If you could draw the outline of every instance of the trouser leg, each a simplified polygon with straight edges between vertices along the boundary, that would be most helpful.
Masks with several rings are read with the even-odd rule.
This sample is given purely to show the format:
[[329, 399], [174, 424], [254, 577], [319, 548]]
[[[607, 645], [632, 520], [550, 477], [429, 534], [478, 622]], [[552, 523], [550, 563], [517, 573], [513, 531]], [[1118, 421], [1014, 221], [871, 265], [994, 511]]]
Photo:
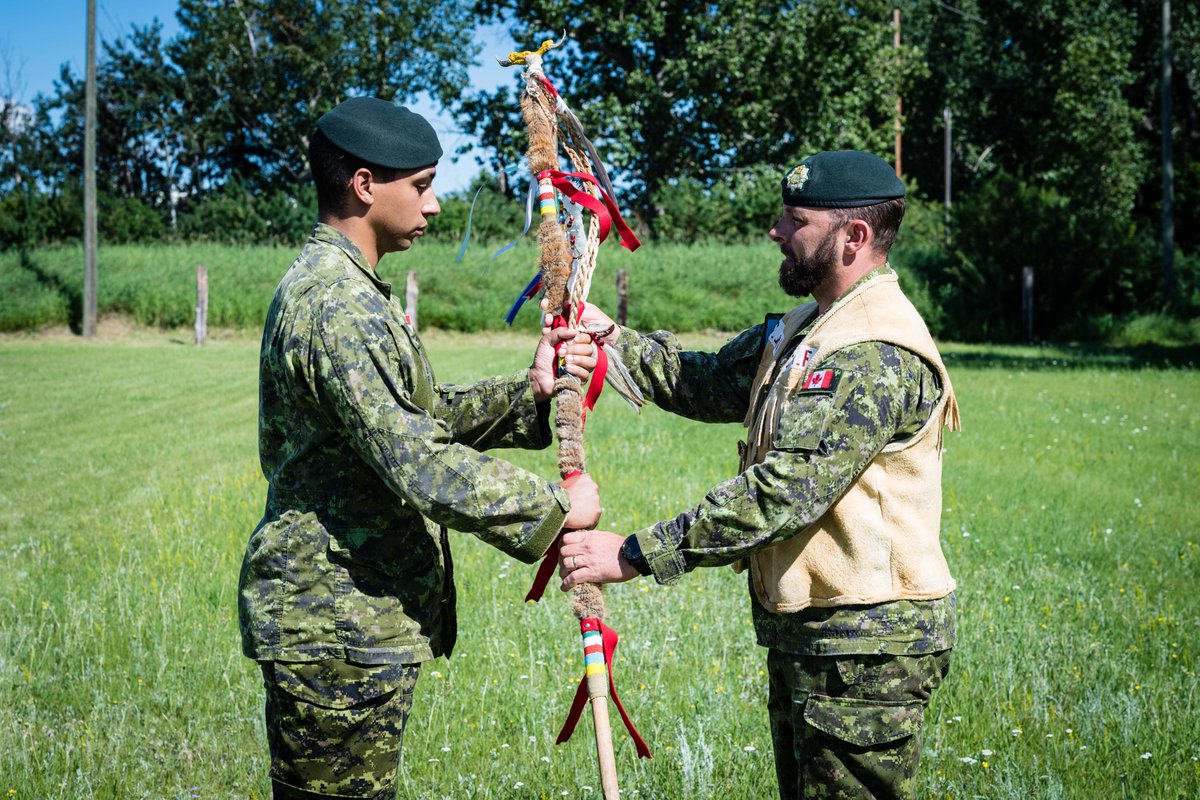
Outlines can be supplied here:
[[797, 798], [908, 798], [916, 796], [916, 778], [924, 727], [924, 711], [932, 694], [949, 669], [949, 650], [938, 653], [914, 656], [860, 655], [809, 658], [769, 650], [770, 713], [777, 771], [782, 800]]
[[262, 664], [266, 692], [265, 715], [271, 758], [270, 776], [276, 800], [314, 800], [318, 798], [354, 798], [358, 800], [383, 800], [394, 796], [403, 735], [411, 709], [419, 664], [399, 664], [365, 666], [334, 660], [299, 664], [278, 662]]

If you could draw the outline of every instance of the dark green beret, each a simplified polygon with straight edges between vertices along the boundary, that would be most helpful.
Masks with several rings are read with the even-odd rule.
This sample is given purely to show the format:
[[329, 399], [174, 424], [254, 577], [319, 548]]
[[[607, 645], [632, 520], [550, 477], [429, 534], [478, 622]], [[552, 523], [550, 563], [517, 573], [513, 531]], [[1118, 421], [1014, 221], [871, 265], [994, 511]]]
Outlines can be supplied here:
[[317, 123], [318, 129], [335, 145], [351, 155], [378, 166], [395, 169], [417, 169], [435, 164], [443, 152], [434, 129], [426, 119], [406, 108], [381, 99], [369, 97], [356, 97], [343, 102], [322, 116]]
[[896, 175], [893, 167], [877, 156], [867, 152], [846, 150], [822, 152], [805, 159], [786, 174], [781, 183], [784, 205], [832, 208], [844, 208], [868, 206], [903, 197], [905, 193], [905, 185]]

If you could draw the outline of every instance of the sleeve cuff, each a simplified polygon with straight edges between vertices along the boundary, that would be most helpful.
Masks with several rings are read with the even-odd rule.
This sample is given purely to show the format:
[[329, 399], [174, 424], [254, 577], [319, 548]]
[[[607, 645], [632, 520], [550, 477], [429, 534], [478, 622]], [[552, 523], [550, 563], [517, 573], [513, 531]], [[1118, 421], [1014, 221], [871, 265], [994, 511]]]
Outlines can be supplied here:
[[652, 574], [658, 584], [669, 584], [678, 581], [687, 570], [685, 561], [674, 544], [674, 540], [663, 522], [653, 527], [646, 529], [635, 534], [647, 569], [647, 574]]
[[555, 501], [551, 506], [548, 512], [531, 535], [522, 543], [522, 551], [529, 554], [529, 560], [525, 563], [533, 563], [543, 556], [562, 529], [568, 512], [571, 506], [569, 496], [566, 491], [557, 484], [548, 484]]

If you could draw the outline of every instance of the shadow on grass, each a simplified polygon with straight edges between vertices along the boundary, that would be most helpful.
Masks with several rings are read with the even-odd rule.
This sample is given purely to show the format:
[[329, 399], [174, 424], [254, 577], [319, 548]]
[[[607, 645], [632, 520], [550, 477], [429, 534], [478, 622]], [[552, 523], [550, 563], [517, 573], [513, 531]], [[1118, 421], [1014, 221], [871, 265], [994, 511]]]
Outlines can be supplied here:
[[1200, 361], [1200, 345], [1169, 346], [1148, 344], [1134, 347], [1107, 347], [1092, 345], [1056, 345], [1041, 347], [1010, 347], [990, 345], [953, 345], [942, 353], [948, 367], [961, 366], [965, 367], [1034, 370], [1106, 369], [1127, 370], [1150, 368], [1163, 369], [1196, 369]]
[[19, 262], [21, 267], [31, 273], [39, 283], [56, 294], [66, 299], [68, 307], [68, 325], [71, 331], [78, 335], [82, 333], [82, 287], [66, 283], [58, 276], [50, 273], [41, 266], [32, 258], [27, 250], [22, 249], [19, 254]]

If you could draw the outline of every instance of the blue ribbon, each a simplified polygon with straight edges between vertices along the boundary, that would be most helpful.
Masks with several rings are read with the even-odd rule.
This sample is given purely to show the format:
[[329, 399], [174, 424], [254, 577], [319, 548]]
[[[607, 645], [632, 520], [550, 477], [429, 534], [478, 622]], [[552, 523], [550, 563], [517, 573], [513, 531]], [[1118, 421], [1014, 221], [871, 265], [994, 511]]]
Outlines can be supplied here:
[[492, 261], [502, 254], [515, 246], [527, 233], [531, 226], [534, 202], [537, 194], [537, 185], [536, 181], [531, 181], [527, 198], [525, 222], [522, 232], [515, 240], [498, 250], [491, 257]]
[[540, 289], [542, 280], [541, 274], [537, 273], [533, 278], [526, 286], [511, 307], [508, 312], [505, 318], [506, 324], [511, 326], [523, 304], [534, 297]]
[[474, 196], [470, 207], [466, 229], [461, 246], [455, 261], [461, 263], [469, 242], [476, 202], [480, 193], [484, 187], [480, 185]]

